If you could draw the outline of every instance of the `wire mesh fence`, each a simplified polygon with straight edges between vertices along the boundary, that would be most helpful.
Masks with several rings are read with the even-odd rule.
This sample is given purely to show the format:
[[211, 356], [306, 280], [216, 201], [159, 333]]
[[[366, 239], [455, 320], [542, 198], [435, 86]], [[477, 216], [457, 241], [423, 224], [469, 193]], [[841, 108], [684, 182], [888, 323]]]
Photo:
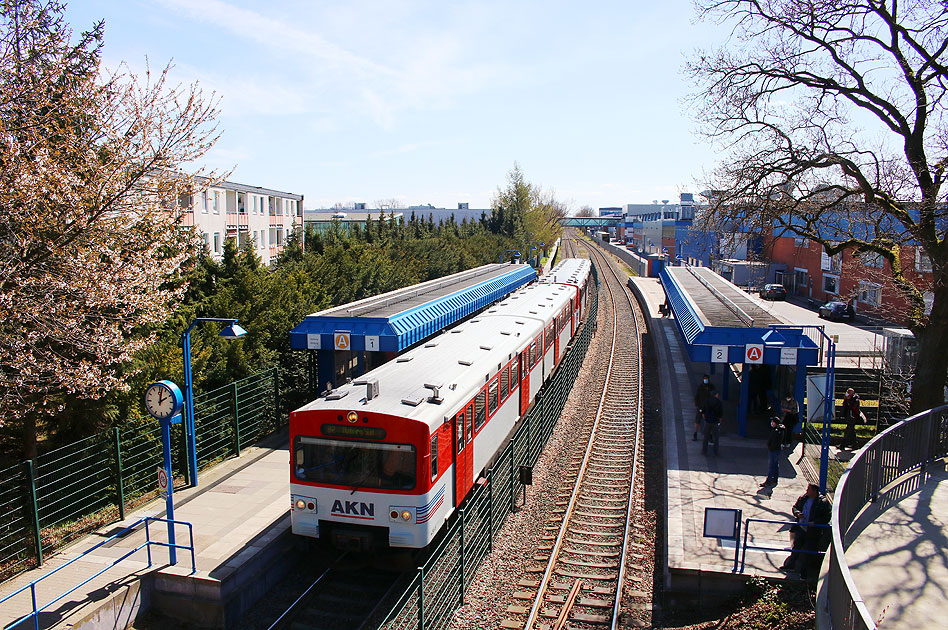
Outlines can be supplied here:
[[[409, 628], [439, 630], [448, 626], [457, 607], [463, 604], [466, 590], [472, 582], [478, 566], [491, 550], [494, 537], [515, 507], [518, 494], [523, 488], [519, 478], [519, 466], [535, 464], [553, 431], [571, 388], [576, 379], [595, 329], [598, 310], [598, 293], [591, 290], [591, 302], [585, 326], [553, 378], [544, 388], [538, 402], [524, 417], [510, 442], [451, 519], [442, 537], [435, 543], [425, 563], [416, 569], [416, 574], [400, 595], [380, 627], [384, 630], [404, 630]], [[594, 281], [598, 287], [597, 269], [592, 267]]]
[[[36, 459], [0, 471], [0, 581], [42, 564], [45, 555], [108, 523], [124, 518], [125, 511], [154, 499], [158, 494], [156, 473], [163, 460], [159, 422], [148, 416], [128, 420], [123, 425], [39, 455]], [[205, 468], [223, 459], [238, 455], [240, 450], [279, 428], [286, 421], [280, 411], [276, 368], [195, 396], [195, 416], [199, 467]], [[184, 436], [180, 424], [172, 427], [172, 444], [182, 444]], [[183, 457], [172, 465], [178, 471], [185, 469]]]

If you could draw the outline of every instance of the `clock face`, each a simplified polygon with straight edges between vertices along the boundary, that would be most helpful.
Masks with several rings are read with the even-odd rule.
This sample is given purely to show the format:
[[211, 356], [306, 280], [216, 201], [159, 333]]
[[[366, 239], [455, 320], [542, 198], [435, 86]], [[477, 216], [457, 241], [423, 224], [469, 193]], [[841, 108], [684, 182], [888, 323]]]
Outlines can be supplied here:
[[180, 406], [180, 400], [169, 387], [162, 382], [158, 382], [149, 386], [145, 394], [144, 400], [147, 411], [154, 417], [160, 419], [165, 419], [170, 417], [175, 414]]

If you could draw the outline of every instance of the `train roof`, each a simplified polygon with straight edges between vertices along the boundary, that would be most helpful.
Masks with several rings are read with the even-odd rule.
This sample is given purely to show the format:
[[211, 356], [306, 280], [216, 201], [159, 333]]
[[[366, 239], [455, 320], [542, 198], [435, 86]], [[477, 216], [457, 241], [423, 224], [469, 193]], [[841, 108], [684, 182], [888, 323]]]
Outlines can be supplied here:
[[568, 258], [562, 260], [546, 273], [537, 280], [541, 283], [555, 283], [582, 284], [589, 275], [591, 267], [591, 262], [585, 258]]
[[[296, 412], [324, 410], [354, 410], [399, 416], [426, 422], [431, 429], [439, 425], [445, 416], [453, 415], [505, 364], [526, 348], [558, 311], [568, 303], [572, 294], [570, 288], [562, 285], [535, 284], [518, 291], [487, 311], [436, 336], [398, 357], [300, 408]], [[378, 395], [370, 400], [366, 397], [369, 380], [378, 380]], [[431, 402], [436, 390], [441, 403]]]

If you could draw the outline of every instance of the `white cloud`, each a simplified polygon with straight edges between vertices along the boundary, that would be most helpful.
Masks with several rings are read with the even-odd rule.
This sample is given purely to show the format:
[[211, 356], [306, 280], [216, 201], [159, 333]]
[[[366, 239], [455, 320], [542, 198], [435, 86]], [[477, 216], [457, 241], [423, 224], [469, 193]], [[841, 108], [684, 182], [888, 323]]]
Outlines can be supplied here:
[[[265, 76], [244, 74], [235, 67], [216, 77], [205, 74], [200, 80], [223, 95], [228, 115], [268, 114], [275, 115], [307, 113], [308, 104], [319, 103], [324, 120], [318, 127], [335, 130], [352, 122], [353, 117], [366, 117], [383, 130], [393, 130], [403, 112], [450, 107], [464, 97], [501, 86], [517, 74], [505, 65], [480, 60], [484, 49], [470, 45], [474, 34], [451, 30], [465, 25], [436, 24], [407, 35], [397, 27], [402, 15], [388, 16], [385, 9], [363, 7], [361, 31], [349, 40], [358, 53], [319, 34], [331, 30], [343, 40], [351, 31], [348, 25], [355, 14], [338, 15], [321, 6], [322, 16], [307, 7], [294, 12], [295, 21], [275, 17], [276, 13], [255, 11], [220, 0], [160, 0], [165, 7], [189, 19], [220, 30], [246, 42], [252, 42], [256, 57], [273, 58], [273, 73]], [[390, 18], [396, 21], [394, 26], [382, 23]], [[384, 64], [371, 57], [384, 58]], [[332, 121], [325, 118], [332, 111]], [[380, 17], [373, 10], [384, 12]], [[239, 40], [230, 45], [240, 46]]]

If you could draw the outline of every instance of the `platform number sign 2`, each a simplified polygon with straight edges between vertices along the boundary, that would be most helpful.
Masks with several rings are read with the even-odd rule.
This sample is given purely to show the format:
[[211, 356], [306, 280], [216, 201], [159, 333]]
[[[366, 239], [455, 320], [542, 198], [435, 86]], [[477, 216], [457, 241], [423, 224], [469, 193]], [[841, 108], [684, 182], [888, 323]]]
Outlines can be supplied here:
[[714, 345], [711, 348], [711, 363], [728, 363], [728, 346]]

